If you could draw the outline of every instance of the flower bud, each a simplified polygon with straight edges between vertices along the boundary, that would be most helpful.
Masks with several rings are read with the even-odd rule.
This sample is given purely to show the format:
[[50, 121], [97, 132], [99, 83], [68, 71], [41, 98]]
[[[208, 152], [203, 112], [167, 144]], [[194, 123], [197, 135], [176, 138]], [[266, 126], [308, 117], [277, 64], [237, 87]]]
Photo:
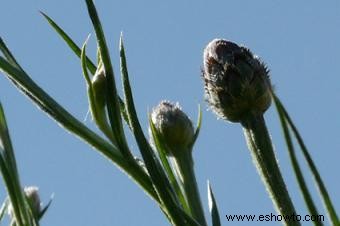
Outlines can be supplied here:
[[203, 62], [204, 60], [203, 76], [205, 88], [205, 93], [206, 99], [213, 111], [221, 118], [233, 122], [239, 122], [251, 115], [256, 115], [264, 113], [269, 107], [271, 103], [271, 84], [269, 79], [268, 70], [258, 57], [254, 55], [246, 48], [229, 41], [221, 39], [215, 39], [207, 45], [204, 51]]
[[174, 104], [167, 101], [162, 101], [158, 106], [154, 108], [151, 115], [151, 119], [159, 135], [161, 135], [163, 141], [167, 147], [169, 152], [168, 155], [176, 155], [176, 151], [179, 151], [189, 149], [194, 137], [194, 130], [193, 125], [191, 121], [187, 115], [182, 111], [178, 103]]
[[97, 108], [102, 109], [105, 107], [106, 103], [106, 80], [104, 68], [103, 66], [99, 66], [95, 74], [92, 79], [92, 86], [94, 94], [94, 101]]

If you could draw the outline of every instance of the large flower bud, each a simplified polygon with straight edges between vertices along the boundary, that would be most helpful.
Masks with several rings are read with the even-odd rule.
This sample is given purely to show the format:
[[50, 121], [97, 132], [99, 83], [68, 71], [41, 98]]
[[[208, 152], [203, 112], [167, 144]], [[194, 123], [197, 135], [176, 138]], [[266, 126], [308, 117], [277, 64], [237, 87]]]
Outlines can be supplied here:
[[205, 84], [205, 93], [206, 99], [212, 109], [219, 117], [232, 122], [239, 122], [251, 115], [256, 115], [264, 113], [271, 104], [271, 85], [268, 74], [268, 70], [262, 62], [246, 48], [229, 41], [221, 39], [215, 39], [207, 45], [204, 51], [204, 61], [203, 76]]
[[192, 148], [189, 146], [192, 144], [194, 136], [194, 130], [192, 122], [189, 118], [181, 109], [178, 103], [174, 104], [170, 102], [166, 101], [162, 101], [158, 106], [153, 109], [151, 116], [152, 123], [153, 123], [158, 134], [162, 136], [162, 139], [166, 146], [168, 147], [169, 155], [176, 155], [175, 151], [181, 151]]

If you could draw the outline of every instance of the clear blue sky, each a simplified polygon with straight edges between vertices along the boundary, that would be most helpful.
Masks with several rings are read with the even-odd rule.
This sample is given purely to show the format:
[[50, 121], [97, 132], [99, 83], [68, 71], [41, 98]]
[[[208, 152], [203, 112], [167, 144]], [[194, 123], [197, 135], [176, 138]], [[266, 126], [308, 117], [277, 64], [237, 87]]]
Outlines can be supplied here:
[[[228, 214], [269, 214], [275, 210], [252, 163], [240, 125], [220, 121], [208, 110], [203, 98], [203, 84], [200, 77], [203, 47], [213, 38], [225, 38], [248, 47], [265, 61], [271, 70], [271, 77], [278, 94], [286, 105], [304, 137], [338, 210], [340, 210], [340, 187], [339, 172], [340, 144], [339, 140], [340, 114], [340, 66], [339, 61], [340, 43], [340, 1], [281, 1], [275, 0], [249, 1], [140, 1], [124, 0], [108, 1], [96, 1], [108, 40], [116, 73], [118, 76], [118, 42], [120, 31], [124, 32], [130, 75], [138, 110], [145, 129], [147, 124], [147, 111], [163, 99], [180, 102], [184, 110], [195, 121], [198, 103], [203, 106], [203, 127], [194, 151], [195, 164], [202, 197], [207, 215], [206, 180], [211, 180], [219, 206], [223, 225], [280, 225], [272, 222], [258, 224], [227, 222], [223, 215]], [[0, 99], [6, 111], [23, 185], [39, 185], [43, 202], [47, 202], [51, 193], [56, 194], [53, 203], [41, 225], [80, 226], [97, 226], [169, 225], [159, 209], [142, 191], [113, 165], [81, 141], [67, 133], [35, 107], [4, 78], [0, 75]], [[37, 11], [42, 10], [52, 17], [80, 44], [93, 32], [84, 2], [80, 0], [36, 1], [1, 1], [0, 16], [0, 34], [32, 78], [79, 119], [84, 120], [88, 109], [85, 85], [81, 72], [79, 61]], [[272, 106], [265, 116], [272, 135], [283, 172], [299, 213], [306, 214], [305, 207], [295, 181], [281, 134], [278, 119]], [[92, 34], [88, 53], [95, 57], [95, 42]], [[5, 197], [2, 183], [0, 183], [0, 200]], [[87, 119], [86, 124], [94, 129], [91, 119]], [[131, 147], [137, 153], [137, 146], [131, 141]], [[318, 201], [320, 210], [323, 205]]]

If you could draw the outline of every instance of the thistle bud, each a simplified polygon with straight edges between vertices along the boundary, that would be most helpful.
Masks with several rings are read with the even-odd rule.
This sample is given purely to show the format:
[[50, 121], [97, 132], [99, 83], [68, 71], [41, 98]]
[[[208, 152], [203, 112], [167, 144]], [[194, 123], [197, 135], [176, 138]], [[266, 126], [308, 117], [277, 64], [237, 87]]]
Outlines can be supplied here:
[[153, 109], [151, 116], [152, 123], [153, 123], [157, 132], [161, 135], [162, 139], [169, 150], [168, 155], [176, 155], [176, 151], [186, 150], [189, 149], [194, 137], [194, 130], [193, 125], [191, 121], [187, 115], [182, 111], [178, 103], [174, 104], [167, 101], [162, 101], [158, 106]]
[[221, 118], [233, 122], [239, 122], [251, 115], [256, 115], [264, 113], [269, 107], [271, 103], [271, 85], [267, 69], [257, 56], [253, 55], [250, 50], [246, 48], [229, 41], [221, 39], [215, 39], [207, 45], [204, 51], [203, 62], [204, 60], [203, 76], [205, 88], [205, 93], [206, 99], [213, 111]]
[[95, 74], [92, 79], [92, 86], [94, 94], [94, 100], [97, 108], [101, 109], [105, 107], [106, 101], [106, 80], [104, 68], [103, 66], [99, 66]]

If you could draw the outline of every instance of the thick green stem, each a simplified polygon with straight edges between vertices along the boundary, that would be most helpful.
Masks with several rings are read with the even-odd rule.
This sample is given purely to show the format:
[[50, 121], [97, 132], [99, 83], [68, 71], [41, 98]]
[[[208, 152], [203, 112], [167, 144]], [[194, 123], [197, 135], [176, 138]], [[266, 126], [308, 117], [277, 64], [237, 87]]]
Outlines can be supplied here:
[[207, 225], [204, 215], [204, 211], [201, 203], [200, 196], [195, 175], [194, 170], [194, 164], [190, 150], [184, 150], [179, 152], [175, 158], [176, 164], [178, 168], [181, 177], [184, 190], [192, 217], [193, 217], [203, 226]]
[[[275, 156], [274, 149], [262, 114], [256, 116], [252, 116], [242, 121], [242, 123], [247, 141], [254, 163], [264, 183], [271, 198], [278, 213], [283, 216], [296, 216], [296, 212], [288, 192], [279, 168], [277, 160]], [[293, 220], [292, 219], [288, 221], [283, 221], [284, 225], [295, 226], [301, 225], [297, 220]]]

